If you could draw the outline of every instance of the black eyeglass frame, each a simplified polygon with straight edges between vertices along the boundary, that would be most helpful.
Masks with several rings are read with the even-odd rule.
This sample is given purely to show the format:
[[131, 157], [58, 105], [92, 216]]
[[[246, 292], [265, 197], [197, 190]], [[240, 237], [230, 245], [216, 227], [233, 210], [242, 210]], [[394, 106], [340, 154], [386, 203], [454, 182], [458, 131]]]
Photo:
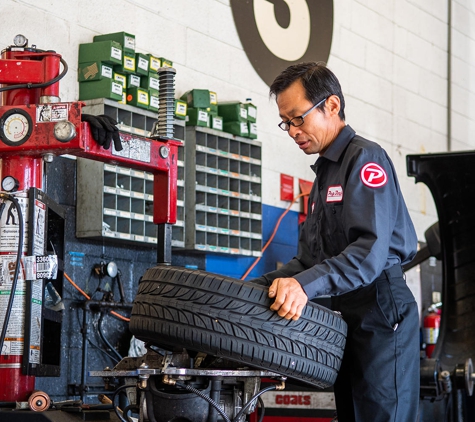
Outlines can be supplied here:
[[[286, 122], [283, 121], [278, 124], [278, 126], [281, 130], [289, 132], [291, 126], [298, 127], [304, 124], [304, 118], [311, 112], [318, 107], [328, 99], [330, 97], [325, 97], [325, 98], [321, 100], [321, 101], [314, 105], [306, 112], [300, 116], [297, 116], [293, 118]], [[300, 124], [293, 121], [297, 119], [301, 119], [301, 120]]]

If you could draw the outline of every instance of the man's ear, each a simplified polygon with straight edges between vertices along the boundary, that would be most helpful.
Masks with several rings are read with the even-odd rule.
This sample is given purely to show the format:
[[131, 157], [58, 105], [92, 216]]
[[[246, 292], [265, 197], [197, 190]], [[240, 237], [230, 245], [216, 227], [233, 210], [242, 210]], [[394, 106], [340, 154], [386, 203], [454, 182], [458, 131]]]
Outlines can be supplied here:
[[338, 96], [336, 95], [331, 95], [327, 100], [326, 104], [326, 108], [330, 115], [338, 115], [340, 110], [340, 100]]

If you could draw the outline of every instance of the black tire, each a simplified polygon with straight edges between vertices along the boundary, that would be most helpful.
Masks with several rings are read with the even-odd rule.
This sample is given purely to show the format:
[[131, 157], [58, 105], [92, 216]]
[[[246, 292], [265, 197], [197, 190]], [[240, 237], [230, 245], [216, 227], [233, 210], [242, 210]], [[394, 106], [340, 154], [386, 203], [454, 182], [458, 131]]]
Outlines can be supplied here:
[[131, 315], [130, 330], [139, 339], [163, 347], [176, 346], [217, 356], [281, 374], [325, 389], [334, 384], [341, 362], [346, 338], [347, 326], [340, 315], [320, 305], [310, 302], [305, 307], [299, 321], [285, 320], [269, 309], [272, 302], [268, 297], [268, 288], [256, 284], [198, 270], [190, 270], [174, 267], [158, 266], [148, 270], [141, 280]]

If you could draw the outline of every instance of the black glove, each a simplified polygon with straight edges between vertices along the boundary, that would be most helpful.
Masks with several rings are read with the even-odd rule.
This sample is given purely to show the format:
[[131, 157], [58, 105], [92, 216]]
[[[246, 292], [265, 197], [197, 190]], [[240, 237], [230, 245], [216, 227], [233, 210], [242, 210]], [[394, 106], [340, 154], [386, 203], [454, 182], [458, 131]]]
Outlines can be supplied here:
[[99, 115], [81, 114], [81, 120], [88, 123], [89, 123], [94, 140], [105, 149], [109, 149], [112, 139], [114, 142], [115, 151], [120, 151], [123, 149], [118, 128], [116, 127], [117, 123], [114, 119], [106, 115]]

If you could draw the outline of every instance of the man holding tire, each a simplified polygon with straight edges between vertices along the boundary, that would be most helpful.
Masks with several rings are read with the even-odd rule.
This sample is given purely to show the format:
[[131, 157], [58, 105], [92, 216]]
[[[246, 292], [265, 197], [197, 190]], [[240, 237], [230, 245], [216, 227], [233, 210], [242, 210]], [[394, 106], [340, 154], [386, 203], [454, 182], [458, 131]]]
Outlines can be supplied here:
[[283, 318], [297, 320], [308, 300], [327, 295], [332, 296], [332, 309], [341, 313], [349, 328], [343, 360], [334, 388], [339, 422], [408, 422], [417, 420], [419, 391], [419, 319], [417, 305], [405, 281], [401, 266], [411, 261], [416, 252], [417, 238], [402, 195], [394, 167], [386, 152], [377, 144], [356, 135], [353, 129], [345, 123], [344, 99], [338, 79], [324, 64], [311, 62], [290, 66], [275, 79], [270, 89], [271, 95], [275, 96], [282, 121], [279, 125], [305, 154], [320, 154], [312, 168], [316, 176], [308, 201], [308, 216], [302, 227], [297, 256], [279, 270], [264, 275], [253, 281], [269, 286], [269, 297], [276, 299], [270, 308]]

